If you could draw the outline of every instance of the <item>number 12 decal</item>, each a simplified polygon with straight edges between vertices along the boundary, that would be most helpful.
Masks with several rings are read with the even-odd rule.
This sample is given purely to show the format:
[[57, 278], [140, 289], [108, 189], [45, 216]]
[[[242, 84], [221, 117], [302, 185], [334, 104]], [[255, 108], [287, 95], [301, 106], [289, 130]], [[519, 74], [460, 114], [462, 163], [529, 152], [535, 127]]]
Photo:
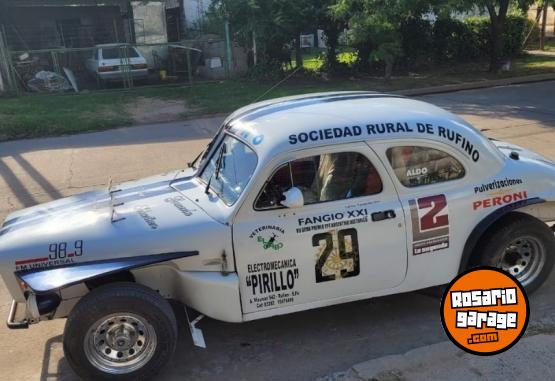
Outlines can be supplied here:
[[317, 248], [316, 255], [315, 275], [317, 283], [356, 276], [360, 273], [358, 236], [356, 228], [350, 228], [337, 231], [333, 231], [315, 234], [312, 238], [312, 245]]

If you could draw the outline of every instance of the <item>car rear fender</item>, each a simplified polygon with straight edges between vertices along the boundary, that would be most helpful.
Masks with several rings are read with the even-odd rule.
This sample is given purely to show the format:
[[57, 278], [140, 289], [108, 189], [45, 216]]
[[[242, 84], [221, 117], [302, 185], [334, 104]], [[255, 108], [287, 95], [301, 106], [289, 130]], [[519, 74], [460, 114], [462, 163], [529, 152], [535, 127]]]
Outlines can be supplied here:
[[[496, 222], [509, 213], [516, 211], [529, 214], [534, 215], [533, 211], [542, 209], [546, 200], [538, 197], [534, 197], [512, 203], [504, 206], [494, 211], [477, 224], [470, 234], [465, 244], [461, 258], [459, 269], [459, 273], [467, 269], [469, 265], [472, 254], [478, 242], [485, 232]], [[555, 203], [553, 203], [553, 212], [555, 212]], [[542, 204], [542, 208], [537, 208], [538, 204]], [[555, 217], [555, 213], [551, 215]], [[545, 218], [541, 220], [547, 221]]]

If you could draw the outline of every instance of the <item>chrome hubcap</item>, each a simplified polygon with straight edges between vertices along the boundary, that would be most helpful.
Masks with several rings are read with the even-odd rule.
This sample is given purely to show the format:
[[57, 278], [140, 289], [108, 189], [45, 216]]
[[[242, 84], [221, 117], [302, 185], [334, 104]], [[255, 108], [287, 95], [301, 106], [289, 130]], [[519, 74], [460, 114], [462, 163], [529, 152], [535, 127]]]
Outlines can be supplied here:
[[131, 314], [120, 315], [116, 314], [99, 319], [89, 330], [84, 340], [86, 357], [95, 367], [104, 372], [115, 374], [129, 373], [143, 367], [152, 357], [155, 352], [157, 344], [157, 338], [154, 328], [143, 318], [137, 315]]
[[546, 261], [546, 254], [544, 248], [536, 238], [529, 236], [517, 238], [510, 242], [504, 250], [499, 261], [498, 266], [505, 271], [516, 277], [523, 286], [525, 286], [533, 282], [540, 273]]

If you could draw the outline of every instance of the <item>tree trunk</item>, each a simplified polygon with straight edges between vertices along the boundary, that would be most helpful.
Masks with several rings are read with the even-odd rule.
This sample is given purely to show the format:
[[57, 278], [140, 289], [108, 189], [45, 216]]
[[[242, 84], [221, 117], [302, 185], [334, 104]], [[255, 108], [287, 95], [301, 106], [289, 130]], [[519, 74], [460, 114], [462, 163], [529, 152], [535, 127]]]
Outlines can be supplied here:
[[385, 62], [385, 80], [388, 81], [391, 79], [393, 70], [393, 59], [386, 59]]
[[335, 23], [329, 22], [325, 24], [329, 27], [324, 30], [326, 46], [326, 62], [328, 71], [334, 71], [337, 66], [337, 52], [338, 40], [340, 32], [340, 26]]
[[490, 28], [491, 38], [491, 46], [490, 61], [489, 72], [498, 72], [502, 65], [502, 59], [503, 37], [503, 31], [497, 19], [495, 22], [492, 20]]
[[299, 68], [303, 66], [303, 58], [301, 44], [300, 37], [300, 33], [299, 31], [296, 35], [295, 44], [295, 52], [296, 64], [296, 68]]
[[504, 41], [505, 22], [509, 4], [509, 0], [499, 0], [499, 10], [497, 14], [493, 2], [488, 2], [486, 6], [490, 16], [490, 28], [491, 44], [490, 63], [489, 72], [496, 72], [500, 71], [502, 65]]
[[543, 9], [542, 20], [540, 38], [540, 50], [544, 50], [545, 48], [545, 44], [546, 26], [547, 22], [548, 4], [546, 0]]

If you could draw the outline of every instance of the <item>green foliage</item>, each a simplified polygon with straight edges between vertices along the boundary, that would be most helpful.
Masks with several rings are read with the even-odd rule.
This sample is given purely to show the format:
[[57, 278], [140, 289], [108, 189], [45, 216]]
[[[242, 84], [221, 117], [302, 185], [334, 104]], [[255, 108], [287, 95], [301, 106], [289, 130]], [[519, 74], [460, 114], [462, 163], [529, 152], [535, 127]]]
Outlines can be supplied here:
[[457, 61], [469, 61], [477, 58], [480, 56], [482, 49], [479, 35], [469, 28], [467, 23], [454, 19], [446, 18], [448, 19], [438, 19], [434, 24], [432, 30], [432, 43], [434, 51], [434, 56], [435, 62], [441, 63]]
[[[525, 16], [514, 14], [510, 14], [506, 17], [504, 32], [504, 43], [502, 49], [502, 57], [514, 57], [522, 53], [524, 40], [530, 29], [530, 24]], [[489, 17], [473, 17], [465, 20], [466, 27], [470, 30], [475, 39], [475, 44], [478, 49], [479, 56], [488, 54], [492, 47], [490, 28], [491, 23]]]
[[432, 33], [432, 24], [421, 17], [416, 17], [412, 16], [403, 20], [400, 25], [401, 43], [401, 47], [404, 58], [405, 66], [410, 67], [429, 63], [431, 57], [429, 53], [433, 50]]
[[[463, 21], [450, 18], [439, 18], [433, 23], [423, 20], [412, 20], [408, 19], [401, 25], [402, 45], [402, 53], [407, 68], [417, 63], [425, 62], [426, 56], [430, 56], [434, 63], [465, 62], [478, 60], [489, 56], [492, 48], [491, 31], [490, 27], [491, 22], [489, 17], [469, 17]], [[509, 14], [505, 22], [504, 41], [502, 52], [503, 57], [515, 57], [522, 53], [524, 39], [531, 29], [533, 23], [524, 16], [517, 14]], [[536, 27], [531, 35], [532, 41], [537, 35]]]
[[255, 65], [249, 68], [246, 78], [249, 80], [258, 81], [262, 80], [265, 81], [276, 81], [282, 78], [284, 75], [283, 65], [279, 61], [273, 60], [266, 60]]

